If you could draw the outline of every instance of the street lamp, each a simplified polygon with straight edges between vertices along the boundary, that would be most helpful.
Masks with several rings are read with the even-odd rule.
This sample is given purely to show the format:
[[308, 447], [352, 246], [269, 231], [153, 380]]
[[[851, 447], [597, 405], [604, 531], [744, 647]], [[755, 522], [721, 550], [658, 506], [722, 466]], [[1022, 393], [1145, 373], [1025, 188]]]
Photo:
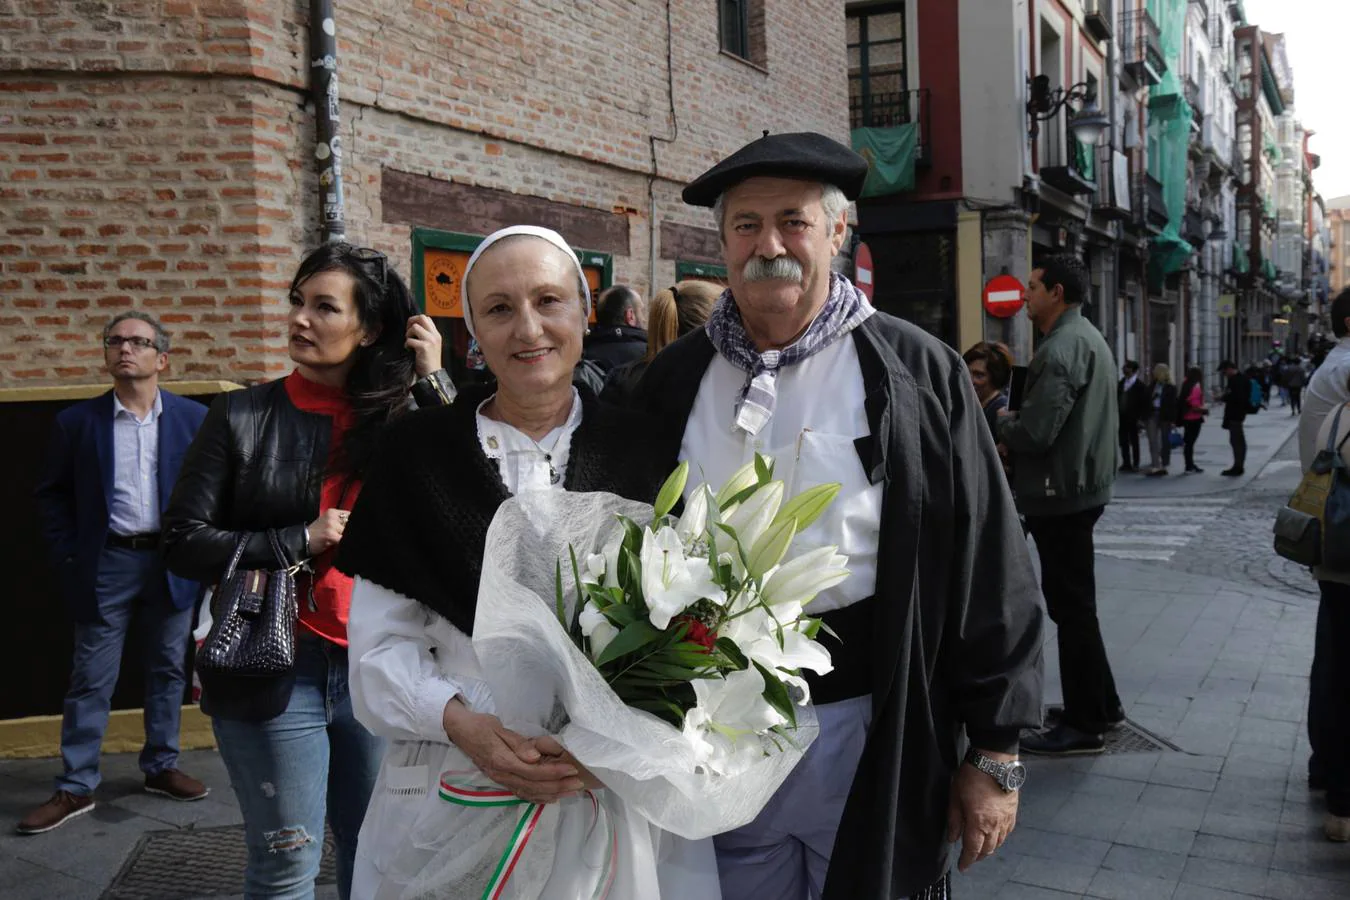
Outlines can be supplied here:
[[[1097, 105], [1097, 86], [1082, 82], [1075, 84], [1067, 89], [1060, 87], [1051, 90], [1048, 75], [1038, 75], [1027, 80], [1028, 91], [1027, 112], [1030, 122], [1029, 134], [1033, 140], [1038, 136], [1040, 122], [1052, 120], [1064, 107], [1069, 109], [1067, 124], [1075, 139], [1085, 144], [1095, 145], [1103, 134], [1110, 126], [1110, 120]], [[1077, 110], [1070, 104], [1079, 104]]]

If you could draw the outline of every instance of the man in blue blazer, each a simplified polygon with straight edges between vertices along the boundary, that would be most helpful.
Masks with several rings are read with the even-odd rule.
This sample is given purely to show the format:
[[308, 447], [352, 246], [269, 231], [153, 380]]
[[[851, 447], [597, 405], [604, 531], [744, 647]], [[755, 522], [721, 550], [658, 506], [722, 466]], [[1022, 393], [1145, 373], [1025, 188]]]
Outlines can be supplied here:
[[67, 408], [57, 416], [44, 471], [35, 490], [42, 524], [75, 631], [72, 676], [63, 709], [61, 746], [64, 769], [52, 798], [28, 814], [16, 828], [21, 834], [42, 834], [94, 808], [93, 793], [100, 781], [99, 758], [127, 631], [134, 614], [140, 624], [146, 657], [144, 715], [146, 742], [139, 759], [147, 790], [179, 800], [200, 800], [209, 789], [176, 768], [188, 642], [201, 585], [168, 574], [159, 551], [159, 518], [170, 497], [184, 455], [204, 417], [205, 406], [158, 389], [158, 377], [168, 364], [169, 338], [155, 318], [137, 311], [116, 315], [104, 329], [105, 361], [115, 383], [112, 391]]

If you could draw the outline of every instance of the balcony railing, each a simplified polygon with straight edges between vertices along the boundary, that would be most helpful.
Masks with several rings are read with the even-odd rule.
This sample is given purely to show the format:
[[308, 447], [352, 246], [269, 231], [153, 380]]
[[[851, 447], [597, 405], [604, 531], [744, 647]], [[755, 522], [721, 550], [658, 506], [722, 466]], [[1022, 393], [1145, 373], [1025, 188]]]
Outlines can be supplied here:
[[1159, 233], [1168, 225], [1168, 216], [1161, 182], [1145, 172], [1134, 174], [1132, 186], [1133, 190], [1135, 219], [1144, 225], [1153, 233]]
[[1085, 26], [1089, 33], [1098, 41], [1110, 40], [1113, 35], [1114, 25], [1114, 0], [1083, 0], [1083, 5], [1085, 17]]
[[1096, 150], [1096, 178], [1097, 188], [1093, 206], [1095, 214], [1109, 219], [1124, 220], [1131, 218], [1131, 198], [1127, 157], [1109, 146], [1098, 146]]
[[1183, 217], [1181, 236], [1194, 246], [1201, 247], [1205, 242], [1204, 218], [1201, 213], [1195, 210], [1188, 210]]
[[931, 166], [931, 92], [927, 87], [899, 92], [875, 92], [850, 98], [850, 128], [868, 127], [877, 128], [891, 127], [913, 123], [917, 124], [916, 166]]
[[1157, 85], [1167, 68], [1162, 48], [1159, 27], [1146, 8], [1124, 12], [1119, 40], [1122, 59], [1126, 70], [1138, 85]]
[[1059, 116], [1042, 125], [1038, 145], [1039, 176], [1044, 183], [1072, 195], [1093, 194], [1097, 189], [1095, 171], [1096, 160], [1095, 149], [1076, 140], [1067, 125], [1067, 117]]

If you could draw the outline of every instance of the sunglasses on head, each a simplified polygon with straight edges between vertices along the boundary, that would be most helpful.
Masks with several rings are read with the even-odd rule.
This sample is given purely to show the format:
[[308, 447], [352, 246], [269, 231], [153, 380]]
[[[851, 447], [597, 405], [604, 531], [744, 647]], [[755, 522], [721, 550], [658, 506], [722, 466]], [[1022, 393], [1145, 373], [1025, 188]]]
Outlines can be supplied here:
[[338, 242], [335, 246], [340, 252], [364, 263], [379, 262], [379, 281], [383, 289], [387, 283], [387, 256], [382, 252], [372, 248], [356, 246], [346, 242]]

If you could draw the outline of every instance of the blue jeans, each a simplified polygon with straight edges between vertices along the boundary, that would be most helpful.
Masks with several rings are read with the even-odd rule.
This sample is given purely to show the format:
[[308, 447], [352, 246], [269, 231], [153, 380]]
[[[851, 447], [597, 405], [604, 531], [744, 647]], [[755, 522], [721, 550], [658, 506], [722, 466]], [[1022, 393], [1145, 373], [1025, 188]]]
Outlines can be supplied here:
[[321, 860], [325, 815], [335, 837], [339, 896], [349, 898], [357, 839], [383, 754], [384, 741], [370, 734], [354, 717], [348, 686], [348, 650], [302, 630], [297, 636], [294, 692], [285, 711], [272, 719], [260, 722], [213, 718], [213, 729], [244, 819], [248, 852], [244, 896], [304, 900], [312, 898]]
[[174, 610], [159, 553], [107, 547], [100, 556], [95, 587], [94, 616], [75, 622], [71, 682], [63, 706], [61, 746], [64, 772], [56, 781], [56, 789], [82, 796], [92, 794], [100, 782], [99, 760], [126, 637], [133, 614], [138, 612], [145, 656], [144, 726], [147, 738], [138, 763], [147, 777], [177, 765], [180, 724], [186, 677], [186, 659], [194, 609]]

